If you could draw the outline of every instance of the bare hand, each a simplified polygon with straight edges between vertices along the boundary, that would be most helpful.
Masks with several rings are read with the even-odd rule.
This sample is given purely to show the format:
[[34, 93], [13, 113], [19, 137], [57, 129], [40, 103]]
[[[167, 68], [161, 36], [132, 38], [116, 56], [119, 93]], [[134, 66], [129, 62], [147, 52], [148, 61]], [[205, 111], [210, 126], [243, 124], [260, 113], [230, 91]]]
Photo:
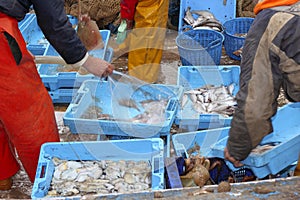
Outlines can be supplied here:
[[235, 158], [231, 156], [227, 148], [228, 147], [225, 147], [224, 152], [224, 158], [229, 161], [236, 167], [242, 167], [244, 164], [240, 162], [241, 161], [235, 159]]
[[96, 57], [89, 56], [85, 63], [83, 65], [84, 68], [89, 72], [95, 75], [95, 76], [104, 77], [108, 76], [109, 75], [113, 72], [114, 68], [114, 66], [104, 60], [101, 59]]

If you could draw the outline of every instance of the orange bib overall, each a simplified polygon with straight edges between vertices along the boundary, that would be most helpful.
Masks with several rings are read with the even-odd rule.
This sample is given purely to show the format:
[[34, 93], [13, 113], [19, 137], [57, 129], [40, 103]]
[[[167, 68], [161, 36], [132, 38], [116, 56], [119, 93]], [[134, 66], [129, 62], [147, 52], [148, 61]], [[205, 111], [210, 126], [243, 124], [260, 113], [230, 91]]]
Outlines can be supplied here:
[[[38, 160], [41, 145], [46, 142], [59, 141], [59, 137], [55, 118], [53, 105], [51, 99], [40, 78], [35, 65], [33, 57], [26, 49], [26, 44], [18, 27], [18, 22], [14, 19], [0, 12], [0, 180], [6, 179], [14, 175], [20, 169], [18, 160], [20, 160], [31, 181], [34, 181]], [[15, 151], [17, 152], [18, 158], [16, 156]]]

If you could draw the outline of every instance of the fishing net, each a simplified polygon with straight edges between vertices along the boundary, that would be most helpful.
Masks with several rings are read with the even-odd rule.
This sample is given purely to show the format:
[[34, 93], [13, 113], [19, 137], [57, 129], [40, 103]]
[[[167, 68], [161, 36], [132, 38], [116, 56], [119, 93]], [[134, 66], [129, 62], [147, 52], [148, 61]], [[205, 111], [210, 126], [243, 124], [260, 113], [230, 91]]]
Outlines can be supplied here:
[[[81, 3], [81, 10], [82, 14], [88, 14], [91, 18], [91, 19], [96, 21], [100, 29], [101, 28], [102, 28], [110, 23], [114, 22], [114, 21], [118, 20], [119, 16], [120, 8], [120, 0], [82, 0]], [[78, 17], [78, 1], [76, 0], [65, 0], [65, 9], [67, 14]]]

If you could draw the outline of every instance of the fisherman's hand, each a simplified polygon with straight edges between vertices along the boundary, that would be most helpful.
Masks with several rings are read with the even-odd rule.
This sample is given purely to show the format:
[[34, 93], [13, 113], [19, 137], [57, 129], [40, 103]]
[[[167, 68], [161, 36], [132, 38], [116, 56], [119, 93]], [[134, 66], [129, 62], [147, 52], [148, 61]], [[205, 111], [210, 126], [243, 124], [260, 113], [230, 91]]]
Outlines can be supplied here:
[[231, 162], [234, 166], [238, 168], [238, 167], [242, 167], [244, 164], [240, 162], [241, 161], [235, 159], [235, 158], [231, 156], [229, 152], [227, 147], [225, 147], [224, 152], [224, 156], [225, 160], [227, 160]]
[[84, 68], [89, 72], [95, 75], [95, 76], [104, 77], [108, 76], [109, 75], [113, 72], [114, 68], [114, 66], [106, 61], [96, 57], [88, 56], [88, 58], [83, 65]]

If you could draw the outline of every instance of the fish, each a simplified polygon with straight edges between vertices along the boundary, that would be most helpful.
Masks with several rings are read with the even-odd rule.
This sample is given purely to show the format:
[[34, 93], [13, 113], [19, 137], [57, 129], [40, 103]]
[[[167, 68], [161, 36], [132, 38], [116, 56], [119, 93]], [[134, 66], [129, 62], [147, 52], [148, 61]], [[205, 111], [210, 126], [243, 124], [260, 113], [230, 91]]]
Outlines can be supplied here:
[[135, 110], [141, 111], [141, 110], [138, 106], [136, 102], [137, 101], [135, 101], [132, 99], [119, 99], [118, 102], [119, 105], [127, 107], [137, 109]]
[[213, 18], [209, 19], [204, 19], [198, 18], [192, 25], [192, 26], [194, 29], [198, 27], [201, 27], [206, 26], [213, 29], [214, 28], [220, 31], [223, 31], [224, 29], [222, 24], [217, 20]]
[[204, 10], [192, 10], [191, 13], [196, 15], [201, 16], [205, 19], [215, 19], [215, 18], [214, 14], [208, 11]]
[[[190, 7], [188, 7], [185, 15], [184, 20], [187, 24], [192, 26], [193, 29], [207, 28], [216, 30], [222, 32], [224, 29], [221, 22], [220, 22], [215, 18], [214, 14], [209, 11], [205, 10], [192, 10], [192, 12]], [[193, 16], [193, 15], [197, 15], [198, 16], [196, 20]]]
[[[231, 84], [227, 86], [227, 87], [223, 85], [219, 86], [204, 86], [200, 88], [197, 88], [193, 90], [189, 90], [184, 93], [184, 96], [187, 96], [189, 101], [190, 100], [192, 105], [192, 109], [201, 114], [210, 114], [208, 113], [216, 114], [220, 114], [227, 117], [232, 116], [237, 105], [237, 103], [235, 97], [233, 96], [234, 84]], [[180, 108], [183, 110], [185, 105], [188, 103], [184, 103], [182, 107]]]
[[192, 25], [193, 24], [195, 20], [193, 16], [192, 15], [191, 11], [191, 7], [187, 7], [187, 10], [186, 10], [184, 18], [183, 18], [186, 23], [190, 25]]

